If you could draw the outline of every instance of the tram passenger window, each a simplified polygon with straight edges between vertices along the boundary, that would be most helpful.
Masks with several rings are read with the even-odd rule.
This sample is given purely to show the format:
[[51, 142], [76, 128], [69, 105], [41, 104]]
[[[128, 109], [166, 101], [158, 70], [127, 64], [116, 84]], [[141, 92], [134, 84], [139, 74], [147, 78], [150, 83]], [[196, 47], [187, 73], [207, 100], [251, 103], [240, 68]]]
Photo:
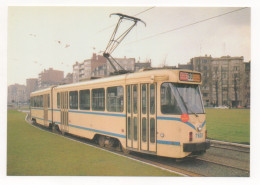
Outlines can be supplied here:
[[40, 107], [43, 107], [43, 95], [41, 95], [40, 98]]
[[69, 92], [69, 108], [72, 109], [78, 109], [78, 91], [73, 91]]
[[155, 120], [156, 119], [152, 118], [150, 120], [150, 141], [151, 143], [155, 143]]
[[165, 114], [181, 114], [181, 112], [180, 107], [179, 107], [174, 94], [170, 87], [168, 83], [163, 83], [161, 87], [161, 112]]
[[116, 87], [108, 87], [107, 90], [107, 111], [112, 112], [123, 112], [124, 100], [124, 91], [122, 86], [118, 86]]
[[134, 140], [137, 141], [137, 119], [138, 118], [134, 117]]
[[146, 139], [146, 131], [147, 133], [146, 128], [146, 118], [142, 118], [142, 141], [144, 142], [148, 141]]
[[92, 110], [104, 111], [105, 109], [105, 89], [103, 88], [99, 88], [101, 89], [93, 89], [92, 92]]
[[134, 114], [138, 113], [137, 112], [137, 97], [138, 99], [137, 95], [138, 97], [137, 89], [137, 85], [134, 85], [133, 88], [133, 104]]
[[50, 94], [48, 94], [48, 108], [50, 108]]
[[156, 85], [152, 84], [150, 86], [150, 114], [153, 114], [151, 115], [155, 114], [155, 86]]
[[81, 90], [79, 94], [80, 98], [80, 109], [83, 110], [90, 110], [90, 90]]
[[130, 94], [131, 90], [130, 85], [128, 85], [127, 88], [127, 112], [130, 113], [131, 111], [131, 96], [130, 98], [131, 92]]
[[57, 93], [57, 108], [60, 108], [60, 93]]
[[132, 118], [128, 117], [128, 139], [131, 139], [132, 138], [131, 133], [131, 127], [132, 129], [131, 123], [131, 119]]
[[146, 85], [142, 85], [142, 113], [145, 114], [146, 114], [146, 102], [147, 96], [146, 89]]

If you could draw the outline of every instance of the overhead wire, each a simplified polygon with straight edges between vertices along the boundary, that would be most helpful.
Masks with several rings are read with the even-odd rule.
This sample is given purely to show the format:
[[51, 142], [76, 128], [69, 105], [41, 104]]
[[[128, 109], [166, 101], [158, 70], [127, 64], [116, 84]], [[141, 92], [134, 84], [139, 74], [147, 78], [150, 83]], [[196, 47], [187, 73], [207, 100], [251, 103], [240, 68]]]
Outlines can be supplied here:
[[[154, 6], [155, 7], [151, 7], [140, 12], [132, 16], [136, 16], [146, 12], [156, 7]], [[102, 32], [115, 26], [115, 24], [111, 25], [107, 27], [106, 27], [101, 30], [96, 33], [98, 33]]]
[[202, 20], [196, 21], [196, 22], [185, 25], [175, 28], [159, 33], [146, 37], [145, 37], [141, 39], [126, 43], [125, 45], [128, 44], [130, 44], [141, 41], [153, 38], [153, 37], [157, 37], [157, 36], [165, 34], [171, 32], [185, 28], [197, 24], [208, 21], [212, 19], [213, 19], [229, 14], [248, 8], [249, 7], [245, 7], [231, 11], [221, 14], [207, 18]]

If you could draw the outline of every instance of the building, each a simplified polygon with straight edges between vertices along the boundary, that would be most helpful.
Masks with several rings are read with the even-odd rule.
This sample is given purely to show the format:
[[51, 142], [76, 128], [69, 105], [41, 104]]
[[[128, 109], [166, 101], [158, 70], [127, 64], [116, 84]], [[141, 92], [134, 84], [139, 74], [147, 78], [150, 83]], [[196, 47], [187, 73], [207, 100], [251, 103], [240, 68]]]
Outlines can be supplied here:
[[140, 70], [141, 69], [147, 68], [151, 68], [152, 67], [151, 64], [151, 60], [148, 60], [144, 62], [137, 61], [135, 64], [135, 68], [134, 71], [136, 72]]
[[52, 85], [57, 85], [61, 83], [64, 77], [64, 73], [63, 71], [55, 70], [52, 68], [47, 69], [49, 70], [44, 69], [44, 71], [39, 74], [38, 83], [38, 88], [41, 89], [48, 87]]
[[73, 83], [73, 74], [72, 73], [68, 73], [64, 79], [62, 80], [61, 84], [68, 84]]
[[[116, 69], [119, 70], [123, 70], [119, 67], [121, 66], [124, 70], [133, 72], [135, 69], [135, 58], [126, 58], [126, 56], [123, 58], [115, 58], [115, 59], [118, 63], [120, 65], [118, 65], [115, 63], [113, 63]], [[110, 62], [107, 61], [107, 75], [109, 75], [109, 74], [114, 72], [114, 68], [111, 66]]]
[[100, 55], [96, 55], [94, 52], [93, 55], [91, 59], [87, 59], [82, 62], [83, 63], [76, 62], [73, 66], [73, 83], [81, 81], [88, 80], [92, 77], [92, 73], [94, 69], [105, 64], [106, 64], [106, 58]]
[[38, 79], [36, 78], [29, 78], [31, 79], [26, 79], [26, 86], [27, 96], [28, 100], [30, 96], [30, 93], [37, 90], [38, 86]]
[[214, 58], [208, 55], [201, 57], [195, 57], [191, 59], [188, 65], [192, 65], [192, 70], [198, 71], [202, 73], [202, 81], [201, 90], [205, 106], [230, 106], [234, 107], [241, 106], [250, 106], [250, 63], [244, 62], [244, 57], [237, 57], [223, 56], [219, 58]]
[[[114, 69], [110, 63], [106, 58], [100, 55], [96, 55], [94, 52], [93, 55], [91, 59], [87, 59], [82, 62], [83, 63], [76, 62], [73, 66], [73, 83], [81, 81], [88, 80], [94, 78], [104, 77], [109, 75], [114, 72]], [[119, 67], [121, 66], [125, 70], [133, 72], [137, 70], [137, 69], [144, 68], [141, 66], [150, 67], [151, 65], [151, 61], [143, 63], [139, 63], [139, 64], [135, 63], [135, 58], [129, 58], [123, 57], [125, 58], [115, 58], [115, 59], [118, 63], [119, 64], [113, 63], [117, 70], [123, 70]]]
[[26, 86], [25, 85], [15, 84], [13, 85], [9, 85], [8, 88], [8, 103], [15, 103], [19, 104], [20, 103], [24, 103], [28, 101], [27, 94]]

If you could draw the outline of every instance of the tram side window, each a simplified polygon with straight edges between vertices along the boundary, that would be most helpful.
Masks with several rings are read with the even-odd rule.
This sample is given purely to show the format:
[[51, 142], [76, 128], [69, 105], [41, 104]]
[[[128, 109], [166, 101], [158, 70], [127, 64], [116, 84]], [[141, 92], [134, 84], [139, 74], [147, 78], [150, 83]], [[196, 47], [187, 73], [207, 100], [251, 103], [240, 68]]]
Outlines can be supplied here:
[[50, 94], [48, 94], [48, 108], [50, 108]]
[[172, 90], [171, 89], [168, 83], [163, 83], [161, 87], [161, 112], [165, 114], [181, 114], [181, 111], [178, 105]]
[[40, 98], [40, 105], [38, 106], [43, 107], [43, 95], [41, 95]]
[[103, 111], [105, 110], [105, 89], [103, 88], [99, 88], [101, 89], [93, 89], [92, 92], [92, 110]]
[[57, 93], [57, 108], [60, 108], [60, 93]]
[[69, 94], [69, 105], [70, 109], [78, 109], [78, 91], [70, 91]]
[[82, 90], [79, 92], [80, 100], [80, 109], [83, 110], [90, 110], [90, 90]]
[[107, 90], [107, 111], [114, 112], [123, 112], [124, 100], [124, 96], [123, 98], [124, 92], [123, 88], [122, 86], [119, 86], [115, 87], [108, 87]]

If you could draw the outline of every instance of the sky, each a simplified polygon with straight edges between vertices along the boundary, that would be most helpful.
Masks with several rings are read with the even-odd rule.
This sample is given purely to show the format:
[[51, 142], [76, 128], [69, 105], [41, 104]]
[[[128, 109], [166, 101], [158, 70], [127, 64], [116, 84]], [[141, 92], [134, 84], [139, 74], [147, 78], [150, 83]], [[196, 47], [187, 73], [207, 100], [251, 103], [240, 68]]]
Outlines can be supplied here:
[[[145, 25], [139, 22], [113, 53], [112, 57], [133, 57], [137, 60], [144, 61], [148, 59], [152, 60], [152, 66], [156, 67], [165, 64], [171, 66], [175, 66], [189, 62], [191, 58], [198, 56], [210, 55], [213, 57], [220, 57], [225, 55], [234, 56], [243, 56], [245, 62], [251, 60], [250, 48], [251, 35], [250, 37], [251, 25], [250, 14], [252, 13], [250, 8], [240, 10], [242, 7], [178, 7], [168, 6], [162, 7], [158, 6], [114, 7], [109, 6], [95, 7], [80, 6], [72, 7], [50, 6], [46, 7], [40, 6], [8, 6], [8, 35], [7, 44], [8, 55], [7, 84], [10, 85], [15, 83], [26, 84], [26, 79], [31, 78], [38, 78], [38, 74], [45, 69], [51, 68], [64, 71], [65, 75], [72, 72], [72, 66], [76, 61], [81, 62], [85, 59], [90, 59], [93, 53], [102, 54], [106, 47], [115, 26], [118, 20], [118, 16], [110, 16], [111, 13], [120, 13], [136, 17], [141, 19], [147, 24]], [[130, 23], [124, 21], [119, 32], [123, 31]], [[229, 12], [239, 10], [222, 16], [218, 16]]]

